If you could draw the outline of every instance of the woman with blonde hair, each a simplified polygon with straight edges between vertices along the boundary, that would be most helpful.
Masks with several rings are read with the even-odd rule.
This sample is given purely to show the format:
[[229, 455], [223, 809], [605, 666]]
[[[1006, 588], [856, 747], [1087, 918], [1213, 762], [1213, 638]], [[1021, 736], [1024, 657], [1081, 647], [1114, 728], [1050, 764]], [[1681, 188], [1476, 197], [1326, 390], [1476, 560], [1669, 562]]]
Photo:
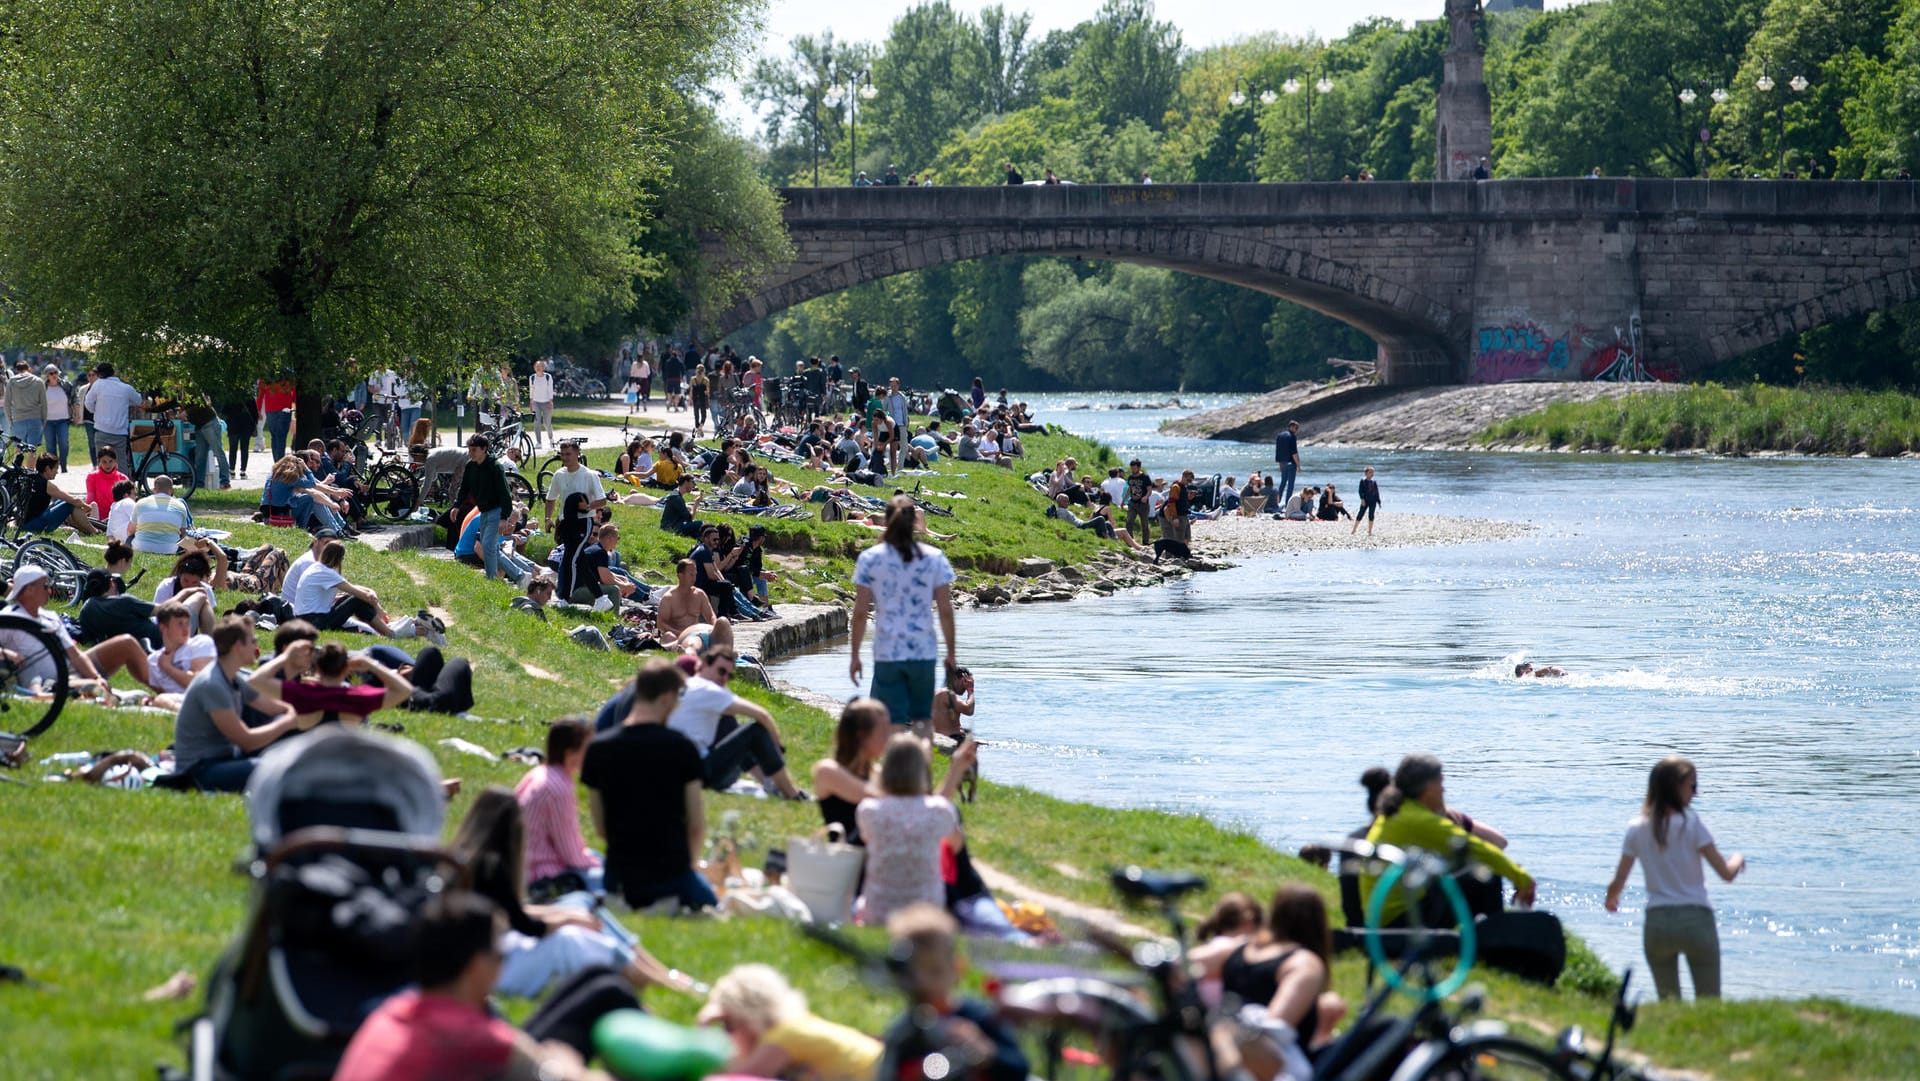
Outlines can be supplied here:
[[1648, 899], [1643, 931], [1644, 950], [1661, 1001], [1681, 998], [1678, 970], [1680, 957], [1686, 957], [1696, 999], [1720, 997], [1720, 948], [1714, 914], [1707, 893], [1702, 862], [1712, 867], [1724, 882], [1732, 882], [1745, 868], [1743, 855], [1721, 856], [1712, 833], [1691, 806], [1698, 790], [1698, 771], [1688, 759], [1676, 755], [1664, 758], [1652, 769], [1642, 809], [1629, 825], [1616, 871], [1606, 893], [1604, 906], [1608, 912], [1618, 912], [1622, 892], [1636, 860], [1643, 864]]
[[738, 965], [715, 982], [709, 1001], [697, 1016], [701, 1024], [721, 1024], [734, 1044], [735, 1054], [719, 1073], [766, 1078], [803, 1077], [815, 1081], [869, 1081], [874, 1075], [882, 1053], [882, 1043], [866, 1034], [811, 1014], [805, 999], [777, 970], [763, 964]]

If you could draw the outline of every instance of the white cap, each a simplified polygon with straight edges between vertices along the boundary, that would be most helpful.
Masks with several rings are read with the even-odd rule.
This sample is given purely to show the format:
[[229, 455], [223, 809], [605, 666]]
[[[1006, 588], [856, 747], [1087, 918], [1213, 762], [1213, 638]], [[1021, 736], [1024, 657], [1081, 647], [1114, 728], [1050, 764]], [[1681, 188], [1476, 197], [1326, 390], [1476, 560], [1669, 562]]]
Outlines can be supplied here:
[[22, 591], [33, 583], [48, 581], [49, 573], [40, 566], [28, 565], [19, 568], [14, 572], [7, 597], [8, 603], [16, 603]]

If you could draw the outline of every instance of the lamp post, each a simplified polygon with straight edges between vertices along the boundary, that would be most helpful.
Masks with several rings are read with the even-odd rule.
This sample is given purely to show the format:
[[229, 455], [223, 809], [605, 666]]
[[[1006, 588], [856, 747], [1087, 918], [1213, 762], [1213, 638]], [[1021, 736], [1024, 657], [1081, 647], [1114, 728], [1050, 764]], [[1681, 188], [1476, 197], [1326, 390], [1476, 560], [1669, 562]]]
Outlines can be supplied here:
[[1327, 77], [1323, 67], [1317, 80], [1308, 87], [1295, 77], [1289, 77], [1281, 87], [1289, 96], [1294, 95], [1305, 89], [1309, 89], [1306, 98], [1306, 178], [1309, 183], [1313, 181], [1313, 146], [1312, 125], [1313, 105], [1316, 94], [1323, 95], [1330, 92], [1335, 84]]
[[857, 114], [860, 101], [870, 101], [877, 96], [877, 87], [873, 84], [869, 70], [862, 69], [851, 76], [847, 83], [835, 82], [827, 88], [826, 104], [837, 109], [843, 100], [848, 106], [850, 150], [850, 183], [857, 183]]
[[[1777, 147], [1776, 180], [1784, 175], [1785, 143], [1785, 109], [1788, 103], [1788, 96], [1784, 92], [1776, 104], [1777, 126]], [[1757, 91], [1770, 97], [1778, 85], [1772, 75], [1774, 66], [1769, 59], [1763, 58], [1763, 72], [1754, 84]], [[1803, 75], [1797, 73], [1784, 85], [1794, 94], [1803, 93], [1811, 84]], [[1781, 66], [1783, 71], [1794, 66], [1790, 63]]]
[[[1707, 94], [1710, 104], [1703, 107], [1703, 118], [1699, 132], [1700, 156], [1698, 175], [1703, 179], [1707, 178], [1709, 169], [1708, 150], [1710, 139], [1709, 125], [1712, 107], [1726, 101], [1730, 94], [1723, 87], [1717, 86]], [[1683, 106], [1692, 106], [1701, 96], [1689, 85], [1681, 90], [1677, 96]]]
[[[1228, 97], [1228, 104], [1235, 108], [1243, 107], [1249, 103], [1249, 91], [1252, 91], [1262, 105], [1271, 105], [1278, 100], [1277, 95], [1272, 89], [1255, 87], [1243, 77], [1236, 77], [1235, 88]], [[1258, 181], [1258, 162], [1263, 150], [1263, 141], [1256, 116], [1254, 120], [1254, 133], [1256, 141], [1254, 151], [1254, 160], [1250, 168], [1252, 179]]]

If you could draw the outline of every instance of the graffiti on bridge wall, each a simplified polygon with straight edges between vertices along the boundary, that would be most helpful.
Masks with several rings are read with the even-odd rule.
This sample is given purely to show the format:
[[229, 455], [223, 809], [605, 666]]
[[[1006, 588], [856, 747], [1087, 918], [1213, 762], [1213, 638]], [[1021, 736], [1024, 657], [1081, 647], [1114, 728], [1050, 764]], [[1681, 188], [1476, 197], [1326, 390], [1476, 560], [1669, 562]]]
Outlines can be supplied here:
[[1642, 351], [1640, 316], [1636, 311], [1604, 337], [1577, 323], [1564, 333], [1553, 333], [1531, 318], [1516, 316], [1476, 328], [1470, 382], [1489, 384], [1521, 379], [1580, 380], [1608, 382], [1674, 381], [1679, 373], [1672, 368], [1650, 364]]

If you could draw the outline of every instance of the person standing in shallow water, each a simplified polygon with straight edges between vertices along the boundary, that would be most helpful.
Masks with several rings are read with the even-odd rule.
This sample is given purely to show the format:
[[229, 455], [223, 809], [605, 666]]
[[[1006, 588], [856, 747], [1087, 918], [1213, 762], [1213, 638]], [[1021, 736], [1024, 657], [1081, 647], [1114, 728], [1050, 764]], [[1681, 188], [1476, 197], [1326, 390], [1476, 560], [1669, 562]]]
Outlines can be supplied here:
[[1711, 866], [1724, 882], [1732, 882], [1745, 867], [1743, 855], [1721, 856], [1710, 830], [1690, 806], [1698, 791], [1698, 772], [1685, 757], [1669, 756], [1653, 767], [1642, 812], [1630, 823], [1616, 870], [1605, 897], [1605, 910], [1617, 914], [1623, 890], [1636, 860], [1642, 863], [1648, 897], [1643, 932], [1644, 949], [1660, 1000], [1680, 999], [1679, 958], [1685, 955], [1697, 999], [1720, 997], [1721, 955], [1716, 923], [1706, 888], [1702, 862]]
[[1373, 535], [1376, 512], [1381, 503], [1379, 487], [1372, 467], [1366, 467], [1359, 486], [1360, 506], [1354, 515], [1352, 533], [1357, 533], [1360, 522], [1363, 518], [1367, 521], [1369, 536]]

